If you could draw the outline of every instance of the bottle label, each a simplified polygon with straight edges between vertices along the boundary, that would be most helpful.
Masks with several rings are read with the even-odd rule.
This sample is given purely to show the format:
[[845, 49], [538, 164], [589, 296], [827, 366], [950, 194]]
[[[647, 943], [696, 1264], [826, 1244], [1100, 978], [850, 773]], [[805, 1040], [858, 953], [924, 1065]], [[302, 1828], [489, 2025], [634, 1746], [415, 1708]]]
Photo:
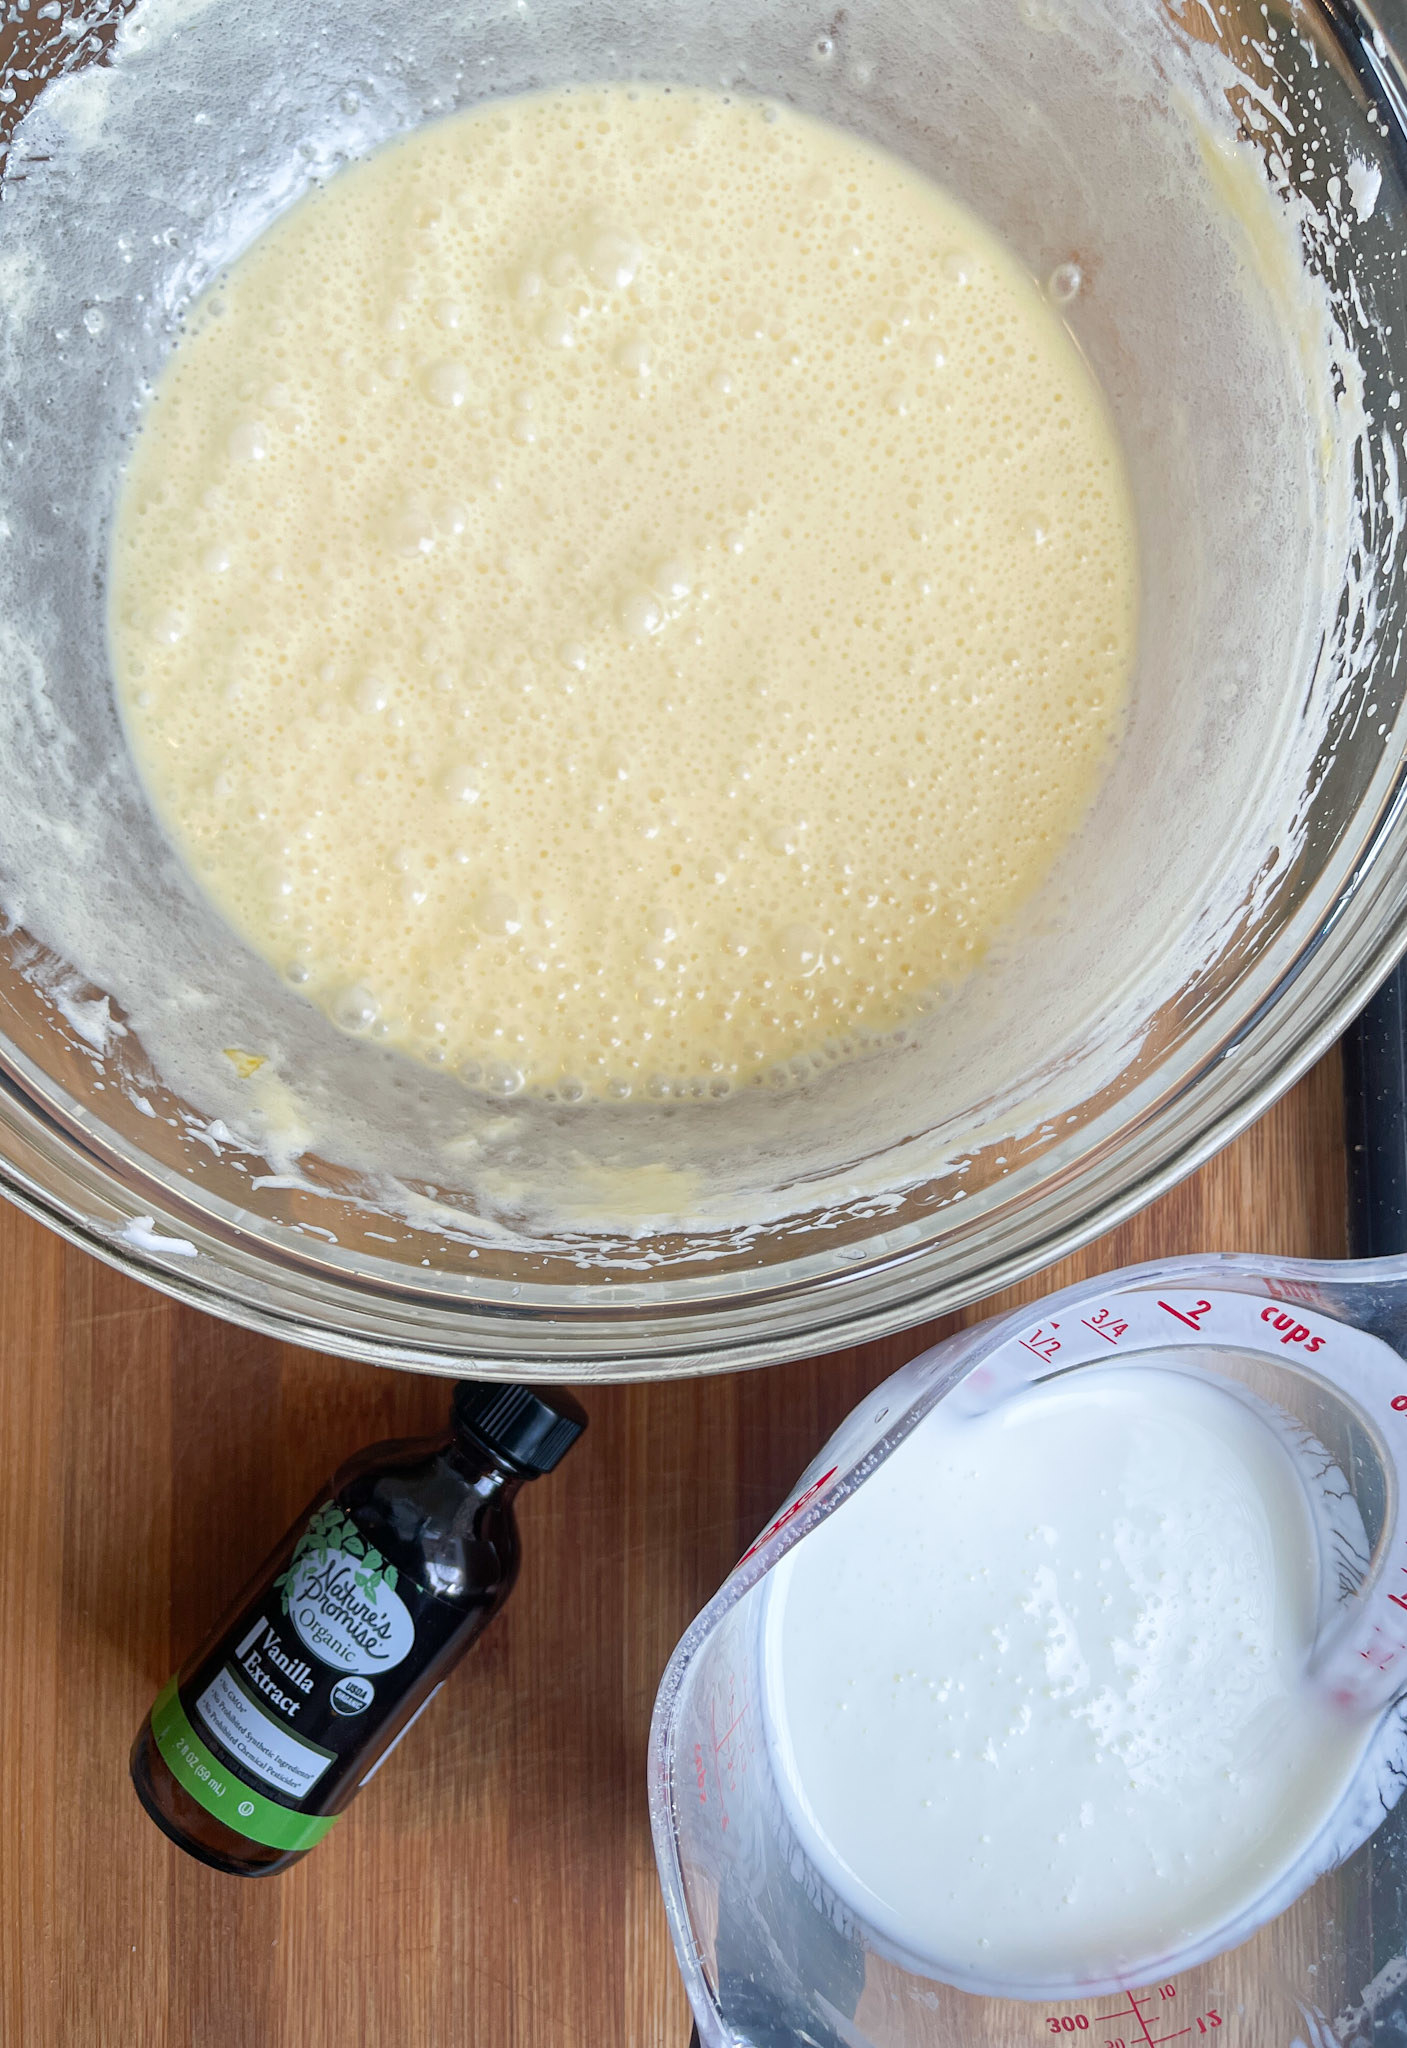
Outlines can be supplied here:
[[267, 1846], [289, 1849], [311, 1847], [336, 1817], [319, 1811], [345, 1791], [349, 1764], [362, 1757], [383, 1724], [397, 1713], [423, 1670], [465, 1624], [464, 1611], [413, 1582], [381, 1556], [346, 1512], [331, 1501], [312, 1514], [283, 1570], [242, 1625], [197, 1671], [181, 1693], [173, 1679], [152, 1712], [153, 1733], [159, 1752], [182, 1787], [229, 1828]]
[[337, 1816], [308, 1815], [291, 1811], [235, 1778], [201, 1740], [185, 1713], [174, 1676], [162, 1691], [151, 1713], [153, 1734], [158, 1750], [178, 1783], [207, 1810], [234, 1831], [265, 1846], [289, 1851], [310, 1849], [334, 1824]]
[[303, 1800], [336, 1757], [334, 1751], [308, 1743], [267, 1713], [237, 1675], [236, 1667], [226, 1663], [200, 1695], [195, 1706], [200, 1719], [220, 1741], [222, 1747], [237, 1758], [274, 1790], [296, 1800]]
[[305, 1648], [322, 1662], [345, 1673], [371, 1675], [393, 1668], [404, 1660], [413, 1646], [416, 1628], [397, 1591], [398, 1571], [365, 1544], [353, 1520], [332, 1503], [312, 1516], [287, 1569], [274, 1584], [281, 1590], [283, 1611]]

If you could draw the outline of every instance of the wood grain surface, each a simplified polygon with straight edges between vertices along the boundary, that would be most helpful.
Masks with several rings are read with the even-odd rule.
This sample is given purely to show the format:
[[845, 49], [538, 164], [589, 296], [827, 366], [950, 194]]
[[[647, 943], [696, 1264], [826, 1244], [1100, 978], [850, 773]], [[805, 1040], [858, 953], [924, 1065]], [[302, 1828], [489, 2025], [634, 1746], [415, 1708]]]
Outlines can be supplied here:
[[[523, 1496], [523, 1576], [508, 1609], [327, 1841], [286, 1875], [252, 1883], [207, 1871], [170, 1846], [140, 1811], [127, 1779], [128, 1744], [156, 1691], [326, 1474], [362, 1443], [439, 1427], [448, 1386], [294, 1350], [203, 1318], [117, 1275], [0, 1205], [0, 2048], [605, 2048], [685, 2048], [689, 2027], [658, 1900], [646, 1814], [643, 1759], [653, 1691], [674, 1641], [830, 1430], [865, 1391], [951, 1324], [769, 1372], [590, 1393], [591, 1431], [557, 1474]], [[1213, 1163], [1135, 1221], [975, 1315], [1098, 1271], [1158, 1255], [1237, 1250], [1334, 1257], [1344, 1253], [1345, 1175], [1336, 1055]]]

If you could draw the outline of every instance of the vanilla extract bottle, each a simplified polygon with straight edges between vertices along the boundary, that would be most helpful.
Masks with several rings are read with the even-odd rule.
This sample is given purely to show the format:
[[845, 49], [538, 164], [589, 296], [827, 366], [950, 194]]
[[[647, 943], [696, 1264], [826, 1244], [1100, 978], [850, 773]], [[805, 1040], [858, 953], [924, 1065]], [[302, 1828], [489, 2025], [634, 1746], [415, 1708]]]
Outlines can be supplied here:
[[435, 1438], [375, 1444], [346, 1462], [274, 1551], [229, 1612], [163, 1689], [136, 1738], [130, 1761], [135, 1790], [149, 1815], [180, 1848], [218, 1870], [253, 1877], [285, 1869], [325, 1835], [507, 1598], [519, 1568], [519, 1542], [513, 1503], [521, 1484], [552, 1470], [587, 1425], [581, 1405], [561, 1390], [464, 1381], [453, 1389], [450, 1430]]

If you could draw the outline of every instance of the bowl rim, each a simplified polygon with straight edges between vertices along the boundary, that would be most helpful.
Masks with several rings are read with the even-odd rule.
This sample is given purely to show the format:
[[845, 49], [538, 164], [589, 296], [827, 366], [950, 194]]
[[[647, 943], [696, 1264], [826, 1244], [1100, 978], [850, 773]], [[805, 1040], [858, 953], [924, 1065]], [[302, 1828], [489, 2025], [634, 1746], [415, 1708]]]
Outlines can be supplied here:
[[[956, 1312], [1053, 1264], [1120, 1224], [1205, 1162], [1264, 1111], [1330, 1047], [1407, 948], [1407, 706], [1354, 818], [1356, 845], [1316, 885], [1236, 986], [1236, 1018], [1229, 1023], [1217, 1007], [1185, 1037], [1180, 1080], [1141, 1083], [1121, 1101], [1118, 1131], [1077, 1157], [1029, 1205], [1012, 1198], [981, 1216], [979, 1240], [954, 1261], [952, 1236], [892, 1247], [803, 1276], [778, 1266], [756, 1285], [637, 1301], [561, 1303], [529, 1283], [500, 1297], [417, 1293], [413, 1268], [344, 1253], [342, 1272], [312, 1257], [306, 1239], [275, 1223], [256, 1238], [179, 1189], [196, 1185], [141, 1158], [37, 1071], [0, 1032], [0, 1188], [20, 1208], [96, 1258], [180, 1302], [275, 1339], [367, 1362], [441, 1374], [611, 1381], [706, 1374], [768, 1364], [866, 1343]], [[1360, 90], [1376, 105], [1403, 194], [1407, 198], [1407, 70], [1373, 9], [1357, 0], [1317, 0], [1313, 13], [1346, 56]]]

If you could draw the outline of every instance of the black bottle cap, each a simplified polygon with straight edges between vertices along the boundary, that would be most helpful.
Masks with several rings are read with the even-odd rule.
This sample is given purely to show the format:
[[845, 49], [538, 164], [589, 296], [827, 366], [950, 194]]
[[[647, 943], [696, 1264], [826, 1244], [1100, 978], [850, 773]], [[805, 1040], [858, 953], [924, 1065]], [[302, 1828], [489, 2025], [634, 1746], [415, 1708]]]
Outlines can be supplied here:
[[515, 1468], [533, 1478], [552, 1471], [587, 1426], [588, 1416], [580, 1404], [567, 1392], [552, 1387], [539, 1392], [526, 1385], [460, 1380], [454, 1388], [452, 1412], [454, 1427], [469, 1431], [483, 1446]]

